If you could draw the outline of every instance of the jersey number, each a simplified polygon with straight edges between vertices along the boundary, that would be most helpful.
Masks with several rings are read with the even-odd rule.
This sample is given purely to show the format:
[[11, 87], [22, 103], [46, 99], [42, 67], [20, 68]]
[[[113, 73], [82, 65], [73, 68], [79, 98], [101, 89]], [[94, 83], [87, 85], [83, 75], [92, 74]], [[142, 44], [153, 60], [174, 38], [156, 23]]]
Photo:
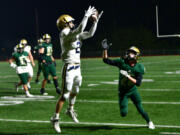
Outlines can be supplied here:
[[52, 55], [52, 47], [47, 47], [47, 54], [45, 55], [50, 56]]
[[77, 42], [78, 47], [76, 49], [76, 53], [80, 53], [80, 48], [81, 42]]
[[21, 56], [23, 57], [19, 57], [20, 61], [20, 65], [22, 66], [26, 66], [27, 64], [26, 57]]

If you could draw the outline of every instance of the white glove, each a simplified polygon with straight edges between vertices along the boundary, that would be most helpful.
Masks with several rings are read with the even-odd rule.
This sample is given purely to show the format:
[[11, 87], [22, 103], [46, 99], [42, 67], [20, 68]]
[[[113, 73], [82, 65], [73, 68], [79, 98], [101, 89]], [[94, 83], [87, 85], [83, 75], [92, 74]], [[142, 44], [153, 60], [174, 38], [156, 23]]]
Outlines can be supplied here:
[[89, 18], [90, 16], [96, 12], [96, 9], [93, 7], [89, 6], [88, 10], [86, 11], [85, 12], [85, 16]]
[[123, 70], [120, 70], [120, 73], [124, 76], [128, 78], [129, 76], [130, 78], [130, 76], [127, 71]]
[[103, 11], [101, 11], [101, 12], [98, 16], [96, 22], [98, 22], [101, 17], [103, 13]]
[[12, 64], [11, 62], [10, 67], [15, 68], [17, 67], [17, 65], [13, 63]]

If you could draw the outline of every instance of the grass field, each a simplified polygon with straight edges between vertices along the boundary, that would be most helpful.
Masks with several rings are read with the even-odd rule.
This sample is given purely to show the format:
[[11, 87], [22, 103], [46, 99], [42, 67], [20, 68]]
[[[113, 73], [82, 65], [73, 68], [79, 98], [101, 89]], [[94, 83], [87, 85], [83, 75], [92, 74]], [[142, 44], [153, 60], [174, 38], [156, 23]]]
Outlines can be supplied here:
[[[156, 126], [156, 130], [149, 130], [146, 126], [145, 120], [141, 117], [134, 106], [131, 101], [129, 102], [128, 113], [127, 117], [123, 118], [120, 115], [117, 92], [118, 87], [117, 83], [118, 77], [118, 68], [104, 64], [101, 59], [82, 59], [82, 67], [81, 65], [83, 79], [83, 83], [78, 96], [75, 108], [77, 111], [80, 124], [74, 124], [72, 121], [65, 113], [68, 104], [66, 103], [61, 114], [61, 122], [62, 135], [144, 135], [173, 134], [180, 134], [180, 56], [154, 56], [152, 57], [143, 57], [140, 61], [146, 66], [146, 73], [144, 76], [144, 81], [139, 89], [142, 99], [144, 108]], [[54, 135], [56, 134], [49, 120], [53, 114], [55, 109], [55, 105], [58, 98], [52, 83], [47, 85], [47, 91], [50, 96], [41, 96], [30, 99], [24, 98], [24, 94], [22, 90], [17, 93], [14, 88], [14, 83], [18, 82], [18, 78], [14, 70], [10, 68], [8, 62], [0, 62], [0, 135]], [[31, 93], [35, 95], [40, 95], [40, 84], [35, 84], [33, 78]], [[57, 59], [57, 70], [59, 78], [59, 83], [61, 80], [61, 61]], [[36, 75], [37, 66], [34, 72]]]

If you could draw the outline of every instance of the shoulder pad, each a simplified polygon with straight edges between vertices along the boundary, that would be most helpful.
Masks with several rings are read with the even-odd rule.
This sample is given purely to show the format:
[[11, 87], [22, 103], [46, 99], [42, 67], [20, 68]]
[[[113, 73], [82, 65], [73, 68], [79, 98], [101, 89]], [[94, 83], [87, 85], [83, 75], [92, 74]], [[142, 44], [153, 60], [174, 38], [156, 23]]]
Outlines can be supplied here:
[[66, 28], [62, 30], [61, 35], [61, 36], [68, 35], [70, 33], [70, 29], [68, 28]]
[[143, 64], [139, 63], [138, 64], [138, 72], [142, 73], [143, 75], [145, 72], [145, 68]]

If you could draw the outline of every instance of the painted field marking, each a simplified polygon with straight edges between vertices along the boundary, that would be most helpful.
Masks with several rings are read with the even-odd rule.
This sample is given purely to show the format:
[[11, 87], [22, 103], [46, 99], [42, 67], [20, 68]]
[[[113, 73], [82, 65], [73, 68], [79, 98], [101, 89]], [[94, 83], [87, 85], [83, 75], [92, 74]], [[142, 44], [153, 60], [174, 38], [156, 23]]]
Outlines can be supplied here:
[[8, 106], [12, 105], [23, 104], [25, 102], [23, 101], [0, 101], [0, 106]]
[[160, 132], [160, 134], [169, 135], [180, 135], [180, 131], [179, 133], [177, 132]]
[[[1, 100], [4, 100], [1, 102], [7, 102], [11, 101], [13, 102], [20, 101], [24, 102], [25, 101], [46, 101], [53, 102], [57, 102], [57, 100], [51, 100], [54, 99], [54, 96], [36, 96], [33, 98], [27, 98], [24, 96], [3, 96], [5, 97], [0, 97]], [[86, 100], [77, 100], [77, 102], [86, 103], [113, 103], [117, 104], [118, 102], [119, 101], [114, 101], [116, 100], [112, 101], [98, 100], [88, 100], [84, 99]], [[179, 105], [180, 103], [180, 102], [150, 102], [144, 101], [141, 103], [146, 104], [162, 104]], [[132, 102], [128, 102], [131, 103], [132, 105]]]
[[[111, 126], [121, 126], [136, 127], [147, 127], [147, 125], [145, 124], [132, 124], [116, 123], [107, 123], [91, 122], [83, 122], [77, 123], [79, 124], [72, 122], [66, 122], [60, 121], [60, 124], [74, 124], [78, 125], [78, 124], [81, 125], [96, 125]], [[33, 120], [24, 120], [8, 119], [0, 119], [0, 121], [11, 122], [19, 122], [34, 123], [50, 123], [50, 121]], [[155, 125], [156, 127], [163, 128], [180, 128], [180, 126], [178, 125], [174, 126], [176, 125]]]
[[[89, 103], [118, 103], [118, 101], [110, 101], [96, 100], [77, 100], [77, 102], [81, 102], [84, 103], [82, 102]], [[180, 102], [141, 102], [144, 104], [167, 104], [176, 105], [180, 105]], [[132, 102], [128, 102], [131, 103], [132, 105]]]

